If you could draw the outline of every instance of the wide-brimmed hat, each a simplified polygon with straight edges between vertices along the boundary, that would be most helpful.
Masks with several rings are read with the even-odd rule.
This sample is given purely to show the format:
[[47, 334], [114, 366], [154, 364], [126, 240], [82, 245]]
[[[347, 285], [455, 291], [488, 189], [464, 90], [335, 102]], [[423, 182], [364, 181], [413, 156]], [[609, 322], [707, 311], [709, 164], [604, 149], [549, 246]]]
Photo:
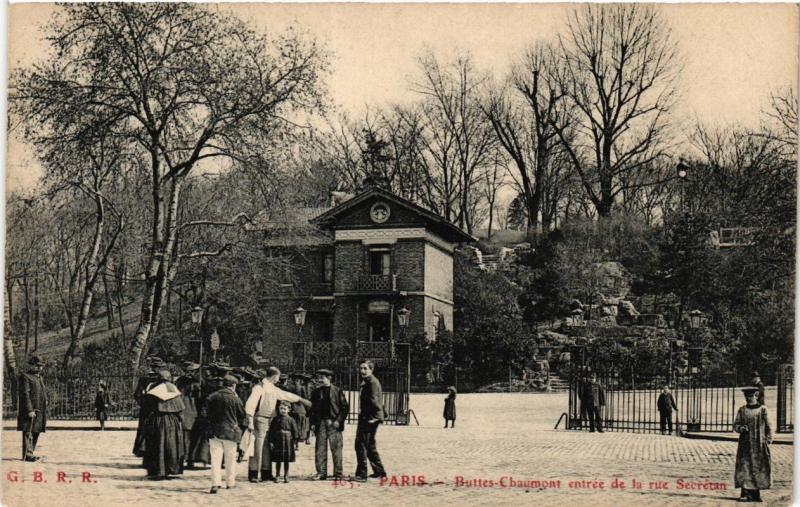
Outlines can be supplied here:
[[200, 365], [191, 361], [184, 361], [182, 368], [187, 371], [194, 371], [200, 369]]
[[44, 361], [37, 355], [32, 355], [29, 359], [28, 361], [29, 365], [34, 366], [44, 366]]
[[330, 377], [333, 377], [334, 375], [333, 371], [329, 369], [322, 368], [316, 370], [316, 374], [318, 375], [322, 375]]
[[760, 390], [758, 387], [754, 386], [746, 386], [748, 387], [744, 387], [741, 389], [745, 396], [751, 396], [751, 395], [759, 392]]
[[448, 392], [451, 392], [456, 393], [456, 388], [453, 386], [448, 386], [447, 389]]

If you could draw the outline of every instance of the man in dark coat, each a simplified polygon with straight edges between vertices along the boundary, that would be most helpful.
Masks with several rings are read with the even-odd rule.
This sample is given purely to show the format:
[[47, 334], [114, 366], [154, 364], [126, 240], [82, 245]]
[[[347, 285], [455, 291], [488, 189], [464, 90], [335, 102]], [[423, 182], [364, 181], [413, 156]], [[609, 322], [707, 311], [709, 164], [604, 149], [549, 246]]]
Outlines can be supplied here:
[[164, 363], [162, 359], [155, 356], [148, 357], [149, 372], [139, 378], [133, 396], [139, 407], [137, 430], [134, 443], [133, 454], [139, 457], [144, 457], [144, 451], [143, 447], [144, 441], [144, 424], [148, 416], [148, 405], [143, 403], [144, 397], [149, 385], [159, 381], [158, 370], [164, 367]]
[[597, 380], [596, 374], [592, 373], [589, 381], [584, 388], [583, 400], [586, 406], [589, 418], [590, 432], [594, 432], [596, 427], [598, 432], [603, 433], [601, 409], [605, 404], [605, 396], [604, 389]]
[[237, 464], [237, 446], [242, 437], [243, 429], [247, 427], [247, 420], [243, 404], [235, 391], [237, 383], [237, 379], [231, 375], [227, 375], [222, 379], [223, 387], [210, 395], [206, 401], [206, 412], [209, 430], [211, 436], [209, 442], [211, 462], [212, 485], [210, 493], [215, 494], [222, 485], [222, 464], [224, 459], [226, 470], [226, 482], [227, 488], [235, 487]]
[[310, 426], [316, 437], [315, 448], [315, 463], [316, 471], [315, 480], [327, 480], [327, 449], [329, 444], [334, 464], [333, 469], [333, 479], [343, 479], [342, 455], [343, 447], [343, 440], [342, 433], [349, 411], [349, 404], [343, 391], [332, 383], [333, 371], [326, 369], [319, 369], [316, 373], [320, 385], [311, 393]]
[[657, 406], [660, 416], [660, 429], [662, 434], [672, 434], [672, 412], [678, 410], [674, 397], [670, 391], [669, 386], [664, 386], [662, 391], [657, 400]]
[[368, 360], [359, 364], [359, 370], [362, 380], [360, 395], [360, 410], [355, 440], [355, 449], [358, 463], [354, 479], [359, 482], [366, 482], [368, 469], [367, 460], [371, 465], [374, 472], [369, 477], [378, 478], [386, 477], [386, 473], [381, 461], [376, 444], [376, 434], [378, 427], [384, 419], [384, 410], [382, 400], [382, 391], [380, 382], [373, 376], [374, 364]]
[[47, 417], [47, 401], [44, 383], [41, 374], [44, 364], [40, 358], [34, 355], [30, 358], [28, 371], [20, 376], [18, 384], [18, 413], [17, 430], [23, 432], [22, 460], [32, 462], [40, 459], [34, 455], [40, 432], [45, 432]]
[[188, 460], [189, 443], [191, 440], [191, 432], [198, 415], [197, 402], [200, 396], [201, 386], [198, 376], [199, 365], [190, 361], [186, 361], [183, 365], [184, 374], [177, 378], [175, 384], [181, 392], [184, 409], [181, 415], [183, 425], [184, 437], [184, 462]]

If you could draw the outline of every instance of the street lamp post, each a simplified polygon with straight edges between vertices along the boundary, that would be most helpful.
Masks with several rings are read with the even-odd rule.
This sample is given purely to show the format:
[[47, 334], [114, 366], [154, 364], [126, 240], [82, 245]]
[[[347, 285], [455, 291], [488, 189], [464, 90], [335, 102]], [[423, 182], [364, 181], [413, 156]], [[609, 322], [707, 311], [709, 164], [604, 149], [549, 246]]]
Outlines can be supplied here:
[[[298, 341], [301, 341], [302, 329], [304, 325], [306, 317], [307, 311], [300, 305], [294, 312], [294, 317], [295, 323], [298, 328]], [[303, 372], [305, 372], [308, 352], [306, 347], [304, 344], [303, 351]]]
[[687, 178], [688, 174], [689, 166], [680, 160], [676, 167], [677, 177], [680, 179], [681, 183], [680, 208], [682, 214], [684, 210], [684, 191], [685, 182]]
[[204, 309], [200, 306], [195, 306], [191, 312], [191, 318], [192, 322], [196, 327], [196, 331], [197, 339], [199, 342], [199, 354], [200, 374], [202, 378], [203, 366], [203, 344], [202, 337], [200, 334], [201, 329], [201, 325], [204, 313]]
[[[405, 340], [405, 332], [409, 322], [410, 312], [411, 311], [404, 307], [397, 312], [398, 321], [401, 331], [401, 339]], [[392, 335], [390, 346], [391, 347], [390, 354], [393, 359], [395, 352], [395, 347], [394, 338]]]

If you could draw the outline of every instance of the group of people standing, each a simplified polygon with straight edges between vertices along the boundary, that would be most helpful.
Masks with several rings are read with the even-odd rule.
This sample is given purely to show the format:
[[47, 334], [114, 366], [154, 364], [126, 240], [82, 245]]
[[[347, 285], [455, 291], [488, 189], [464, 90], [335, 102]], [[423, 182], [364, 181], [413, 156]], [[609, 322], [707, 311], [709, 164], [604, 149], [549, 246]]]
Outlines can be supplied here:
[[[248, 458], [248, 480], [253, 483], [278, 481], [283, 472], [283, 482], [288, 482], [289, 470], [301, 442], [310, 443], [310, 433], [315, 435], [315, 480], [327, 480], [328, 446], [333, 459], [333, 479], [344, 479], [342, 459], [343, 432], [350, 408], [345, 392], [333, 383], [333, 372], [328, 369], [316, 370], [316, 385], [311, 384], [311, 376], [296, 373], [288, 383], [275, 366], [259, 372], [244, 368], [235, 369], [223, 364], [212, 364], [202, 382], [197, 375], [199, 365], [185, 362], [183, 374], [173, 384], [169, 370], [160, 358], [150, 357], [150, 372], [139, 380], [135, 396], [140, 406], [139, 425], [134, 444], [134, 454], [141, 457], [149, 478], [155, 480], [171, 478], [198, 463], [211, 464], [213, 495], [222, 488], [222, 471], [224, 463], [226, 488], [236, 486], [236, 463]], [[384, 417], [381, 384], [373, 374], [374, 364], [369, 360], [358, 365], [361, 378], [360, 409], [355, 441], [357, 465], [353, 480], [360, 481], [387, 476], [376, 446], [376, 432]], [[368, 475], [369, 464], [374, 472]]]

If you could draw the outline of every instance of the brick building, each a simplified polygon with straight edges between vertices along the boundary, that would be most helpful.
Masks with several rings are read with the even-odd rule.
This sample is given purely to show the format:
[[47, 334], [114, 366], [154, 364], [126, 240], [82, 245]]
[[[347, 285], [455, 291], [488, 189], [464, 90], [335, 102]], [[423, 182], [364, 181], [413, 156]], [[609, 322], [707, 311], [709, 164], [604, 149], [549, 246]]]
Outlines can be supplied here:
[[[292, 210], [279, 219], [270, 219], [265, 240], [269, 253], [289, 260], [285, 276], [263, 299], [272, 334], [264, 337], [263, 350], [264, 357], [289, 359], [293, 342], [344, 342], [354, 347], [357, 342], [382, 342], [402, 339], [397, 312], [404, 308], [410, 311], [406, 333], [407, 337], [424, 335], [433, 340], [439, 331], [453, 329], [453, 253], [455, 245], [476, 240], [439, 216], [381, 188], [372, 186], [355, 196], [330, 208], [300, 208]], [[306, 311], [305, 324], [301, 327], [295, 324], [294, 312], [299, 306]]]

